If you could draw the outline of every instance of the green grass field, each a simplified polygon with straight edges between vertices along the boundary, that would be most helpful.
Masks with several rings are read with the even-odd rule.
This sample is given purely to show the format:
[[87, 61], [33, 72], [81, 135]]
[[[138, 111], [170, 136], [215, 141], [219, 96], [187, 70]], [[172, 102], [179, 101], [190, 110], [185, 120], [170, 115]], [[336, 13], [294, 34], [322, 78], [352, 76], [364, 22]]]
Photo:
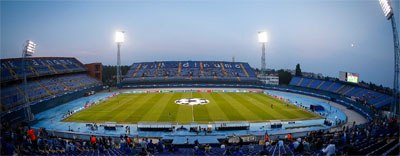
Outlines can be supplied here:
[[[257, 122], [271, 120], [298, 120], [319, 118], [311, 113], [297, 108], [296, 107], [262, 93], [231, 93], [215, 92], [211, 93], [199, 92], [192, 93], [189, 92], [185, 93], [156, 93], [134, 94], [121, 94], [105, 101], [99, 104], [77, 113], [64, 120], [68, 122], [111, 122], [126, 123], [149, 122], [171, 122], [188, 123], [193, 122], [202, 123], [206, 123], [214, 121], [244, 121]], [[209, 100], [209, 104], [192, 106], [182, 105], [175, 104], [175, 101], [182, 98], [204, 98]], [[273, 108], [270, 107], [273, 103]]]

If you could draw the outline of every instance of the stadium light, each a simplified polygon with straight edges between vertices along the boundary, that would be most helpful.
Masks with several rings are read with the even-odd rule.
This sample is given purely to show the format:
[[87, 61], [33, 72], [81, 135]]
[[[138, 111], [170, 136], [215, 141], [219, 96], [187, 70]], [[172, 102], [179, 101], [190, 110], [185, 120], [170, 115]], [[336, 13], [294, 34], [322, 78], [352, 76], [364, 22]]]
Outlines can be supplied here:
[[379, 0], [379, 2], [382, 8], [384, 14], [387, 19], [387, 20], [391, 20], [393, 36], [394, 46], [394, 73], [393, 92], [393, 101], [391, 107], [391, 111], [393, 115], [398, 117], [396, 118], [400, 118], [399, 111], [400, 108], [399, 103], [399, 80], [400, 74], [399, 76], [400, 70], [400, 57], [399, 40], [398, 33], [396, 25], [394, 13], [389, 0]]
[[24, 47], [23, 54], [24, 55], [30, 56], [34, 53], [36, 49], [36, 45], [33, 41], [29, 40], [27, 40]]
[[117, 44], [117, 49], [118, 47], [117, 54], [117, 87], [120, 83], [121, 79], [121, 71], [120, 66], [121, 62], [120, 57], [120, 49], [121, 45], [125, 40], [124, 31], [117, 31], [115, 35], [115, 41]]
[[264, 75], [266, 70], [265, 49], [265, 45], [268, 41], [267, 32], [263, 31], [259, 32], [258, 33], [258, 40], [261, 44], [262, 42], [262, 50], [261, 65], [261, 75]]
[[122, 31], [117, 31], [115, 35], [115, 42], [118, 43], [123, 43], [125, 41], [124, 32]]
[[260, 43], [264, 43], [268, 42], [267, 32], [263, 31], [262, 32], [258, 32], [258, 40]]
[[390, 5], [388, 0], [379, 0], [381, 6], [385, 16], [386, 16], [388, 20], [392, 17], [393, 13], [392, 11], [392, 7]]
[[33, 114], [31, 112], [30, 104], [27, 92], [27, 78], [26, 65], [27, 63], [26, 58], [33, 55], [34, 54], [36, 49], [36, 45], [33, 41], [29, 40], [28, 39], [25, 43], [24, 50], [23, 48], [22, 55], [22, 66], [24, 82], [23, 88], [25, 104], [24, 106], [25, 118], [28, 122], [32, 121], [34, 118]]

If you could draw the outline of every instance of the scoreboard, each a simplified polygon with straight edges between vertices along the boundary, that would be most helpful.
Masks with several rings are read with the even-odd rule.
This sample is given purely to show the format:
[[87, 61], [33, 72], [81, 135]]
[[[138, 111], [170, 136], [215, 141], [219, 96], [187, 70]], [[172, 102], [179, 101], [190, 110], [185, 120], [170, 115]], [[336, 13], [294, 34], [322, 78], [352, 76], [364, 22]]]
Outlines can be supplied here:
[[358, 73], [354, 73], [341, 71], [339, 73], [339, 80], [347, 82], [356, 83], [360, 82], [359, 81], [359, 75]]

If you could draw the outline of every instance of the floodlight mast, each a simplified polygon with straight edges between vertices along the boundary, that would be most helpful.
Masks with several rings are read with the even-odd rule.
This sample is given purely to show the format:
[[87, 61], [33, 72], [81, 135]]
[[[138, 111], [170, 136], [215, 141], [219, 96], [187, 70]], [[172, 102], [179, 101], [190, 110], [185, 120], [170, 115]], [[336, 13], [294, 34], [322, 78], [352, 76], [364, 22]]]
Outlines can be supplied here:
[[258, 39], [261, 44], [262, 44], [262, 50], [261, 65], [261, 75], [265, 75], [266, 70], [266, 66], [265, 51], [265, 45], [267, 42], [267, 33], [264, 31], [260, 31], [262, 32], [258, 32]]
[[117, 31], [116, 33], [115, 40], [116, 44], [117, 42], [117, 87], [119, 86], [121, 79], [121, 70], [120, 63], [121, 65], [120, 54], [120, 49], [121, 45], [124, 41], [125, 39], [124, 35], [124, 31]]
[[33, 55], [35, 51], [36, 47], [36, 45], [33, 41], [27, 40], [23, 49], [22, 56], [22, 64], [23, 76], [24, 80], [23, 82], [24, 102], [25, 102], [24, 109], [25, 119], [29, 122], [33, 120], [34, 118], [33, 114], [31, 112], [29, 97], [27, 90], [27, 78], [26, 69], [27, 63], [26, 58]]
[[397, 116], [398, 119], [399, 117], [399, 70], [400, 66], [399, 59], [400, 59], [399, 40], [397, 28], [394, 15], [393, 10], [390, 4], [389, 0], [379, 0], [381, 6], [384, 13], [384, 14], [388, 20], [391, 20], [393, 34], [394, 48], [394, 73], [393, 92], [393, 101], [391, 105], [391, 111], [393, 115], [391, 116]]

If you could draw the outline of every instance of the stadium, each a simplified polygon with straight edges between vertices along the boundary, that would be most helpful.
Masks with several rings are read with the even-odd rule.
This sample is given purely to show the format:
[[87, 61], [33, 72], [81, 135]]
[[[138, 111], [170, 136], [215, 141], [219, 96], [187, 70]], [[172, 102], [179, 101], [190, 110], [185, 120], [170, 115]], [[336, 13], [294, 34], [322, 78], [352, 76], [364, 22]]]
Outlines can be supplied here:
[[[340, 71], [338, 77], [326, 77], [311, 73], [301, 72], [299, 65], [292, 73], [288, 71], [277, 72], [266, 69], [265, 46], [268, 37], [264, 31], [258, 33], [258, 42], [262, 45], [261, 68], [251, 65], [250, 60], [237, 62], [211, 57], [205, 60], [161, 60], [143, 61], [139, 58], [132, 59], [125, 70], [121, 69], [120, 49], [126, 41], [124, 32], [118, 30], [115, 36], [117, 47], [117, 66], [103, 66], [102, 60], [88, 63], [78, 56], [66, 57], [55, 54], [51, 56], [37, 56], [36, 45], [33, 40], [27, 40], [24, 44], [21, 57], [1, 58], [1, 155], [186, 155], [399, 155], [399, 96], [396, 87], [390, 89], [360, 82], [358, 73]], [[395, 20], [391, 12], [385, 16]]]

